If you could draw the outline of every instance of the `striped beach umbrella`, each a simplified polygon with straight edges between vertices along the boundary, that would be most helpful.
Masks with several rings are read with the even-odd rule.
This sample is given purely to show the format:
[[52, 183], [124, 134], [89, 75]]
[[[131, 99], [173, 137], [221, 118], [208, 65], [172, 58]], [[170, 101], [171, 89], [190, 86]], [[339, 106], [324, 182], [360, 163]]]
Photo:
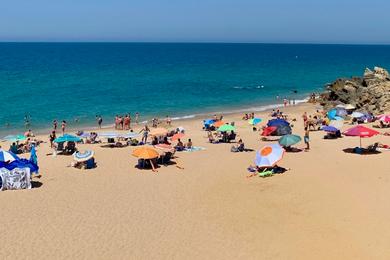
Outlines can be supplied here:
[[85, 150], [87, 151], [79, 151], [74, 153], [73, 156], [74, 160], [78, 162], [84, 162], [90, 160], [94, 155], [94, 151], [90, 150]]
[[15, 160], [19, 160], [19, 157], [17, 156], [11, 152], [5, 151], [1, 149], [0, 150], [0, 162], [10, 162], [8, 163], [15, 161]]

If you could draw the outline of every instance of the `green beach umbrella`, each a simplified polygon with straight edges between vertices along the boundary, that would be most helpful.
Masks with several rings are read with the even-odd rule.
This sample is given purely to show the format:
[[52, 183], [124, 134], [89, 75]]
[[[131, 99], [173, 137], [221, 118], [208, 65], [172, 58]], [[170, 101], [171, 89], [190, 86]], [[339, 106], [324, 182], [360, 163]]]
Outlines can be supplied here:
[[9, 135], [5, 137], [1, 140], [5, 141], [14, 142], [22, 141], [26, 140], [26, 137], [23, 135]]
[[284, 135], [279, 139], [279, 143], [281, 146], [288, 147], [293, 145], [296, 144], [301, 141], [301, 137], [297, 135]]
[[234, 131], [237, 129], [233, 126], [228, 124], [224, 124], [226, 125], [223, 125], [217, 129], [217, 131], [222, 132]]
[[79, 137], [71, 135], [66, 134], [62, 136], [55, 139], [54, 141], [55, 143], [70, 142], [79, 142], [82, 140]]

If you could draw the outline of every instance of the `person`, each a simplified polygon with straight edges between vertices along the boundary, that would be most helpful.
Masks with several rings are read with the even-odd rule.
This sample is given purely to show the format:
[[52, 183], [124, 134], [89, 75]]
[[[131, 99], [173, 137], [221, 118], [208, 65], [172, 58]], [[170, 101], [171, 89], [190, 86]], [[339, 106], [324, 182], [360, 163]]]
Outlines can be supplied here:
[[233, 145], [231, 149], [231, 152], [241, 152], [245, 151], [245, 146], [242, 140], [243, 139], [239, 139], [239, 140], [237, 144], [238, 145]]
[[141, 141], [145, 144], [146, 144], [147, 140], [150, 130], [148, 126], [146, 124], [144, 127], [139, 133], [143, 132], [143, 136]]
[[54, 141], [56, 138], [56, 132], [53, 130], [49, 136], [50, 145], [51, 149], [52, 147], [53, 149]]
[[33, 134], [31, 129], [30, 129], [26, 132], [25, 132], [24, 136], [27, 137], [34, 137], [34, 134]]
[[185, 147], [184, 146], [184, 145], [181, 140], [182, 139], [178, 139], [177, 145], [174, 147], [176, 150], [177, 151], [183, 151]]
[[188, 149], [192, 149], [193, 146], [192, 141], [191, 139], [188, 139], [188, 141], [186, 145], [187, 150]]
[[306, 128], [308, 119], [307, 112], [304, 112], [304, 114], [302, 116], [304, 123], [304, 128], [305, 126]]
[[18, 147], [15, 142], [13, 142], [9, 149], [9, 151], [15, 154], [18, 154], [19, 153], [18, 148]]
[[102, 127], [102, 125], [103, 119], [101, 115], [99, 116], [97, 116], [97, 121], [99, 129], [103, 128]]
[[284, 97], [283, 102], [285, 108], [287, 106], [287, 102], [288, 102], [286, 97], [285, 99]]
[[122, 129], [126, 130], [129, 130], [130, 128], [130, 120], [129, 115], [125, 115], [124, 119], [123, 120], [124, 128]]
[[56, 132], [58, 124], [58, 123], [56, 119], [54, 120], [53, 121], [53, 128]]
[[152, 145], [157, 145], [159, 142], [157, 136], [154, 136], [153, 140], [152, 141]]
[[310, 143], [309, 134], [309, 128], [306, 126], [305, 128], [304, 141], [306, 145], [305, 151], [306, 149], [307, 151], [310, 150], [310, 145], [309, 141]]
[[170, 145], [172, 144], [168, 141], [168, 137], [166, 135], [163, 140], [163, 144]]
[[135, 117], [135, 122], [138, 126], [139, 120], [139, 114], [140, 113], [136, 112]]
[[66, 122], [67, 121], [63, 120], [61, 125], [63, 136], [65, 134], [66, 126]]
[[168, 126], [171, 126], [171, 121], [172, 121], [170, 117], [167, 115], [166, 118], [166, 122]]

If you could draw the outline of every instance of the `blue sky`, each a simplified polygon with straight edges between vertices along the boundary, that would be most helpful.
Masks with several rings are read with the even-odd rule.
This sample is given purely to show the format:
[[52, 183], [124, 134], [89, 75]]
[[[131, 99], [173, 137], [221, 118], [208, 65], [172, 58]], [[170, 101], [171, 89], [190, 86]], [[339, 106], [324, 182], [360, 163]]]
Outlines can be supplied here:
[[0, 0], [0, 41], [127, 41], [178, 42], [267, 42], [290, 43], [371, 43], [390, 44], [390, 0], [384, 0], [266, 0], [126, 0]]

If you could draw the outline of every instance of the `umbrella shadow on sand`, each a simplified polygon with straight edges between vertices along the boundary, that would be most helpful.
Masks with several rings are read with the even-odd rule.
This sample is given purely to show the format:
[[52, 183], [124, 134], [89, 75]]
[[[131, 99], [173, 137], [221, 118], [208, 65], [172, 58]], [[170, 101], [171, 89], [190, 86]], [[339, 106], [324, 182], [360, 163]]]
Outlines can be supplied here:
[[356, 150], [356, 148], [347, 148], [342, 150], [346, 153], [348, 153], [360, 155], [372, 155], [379, 154], [382, 152], [378, 151], [370, 150], [362, 148], [361, 153], [357, 153]]

